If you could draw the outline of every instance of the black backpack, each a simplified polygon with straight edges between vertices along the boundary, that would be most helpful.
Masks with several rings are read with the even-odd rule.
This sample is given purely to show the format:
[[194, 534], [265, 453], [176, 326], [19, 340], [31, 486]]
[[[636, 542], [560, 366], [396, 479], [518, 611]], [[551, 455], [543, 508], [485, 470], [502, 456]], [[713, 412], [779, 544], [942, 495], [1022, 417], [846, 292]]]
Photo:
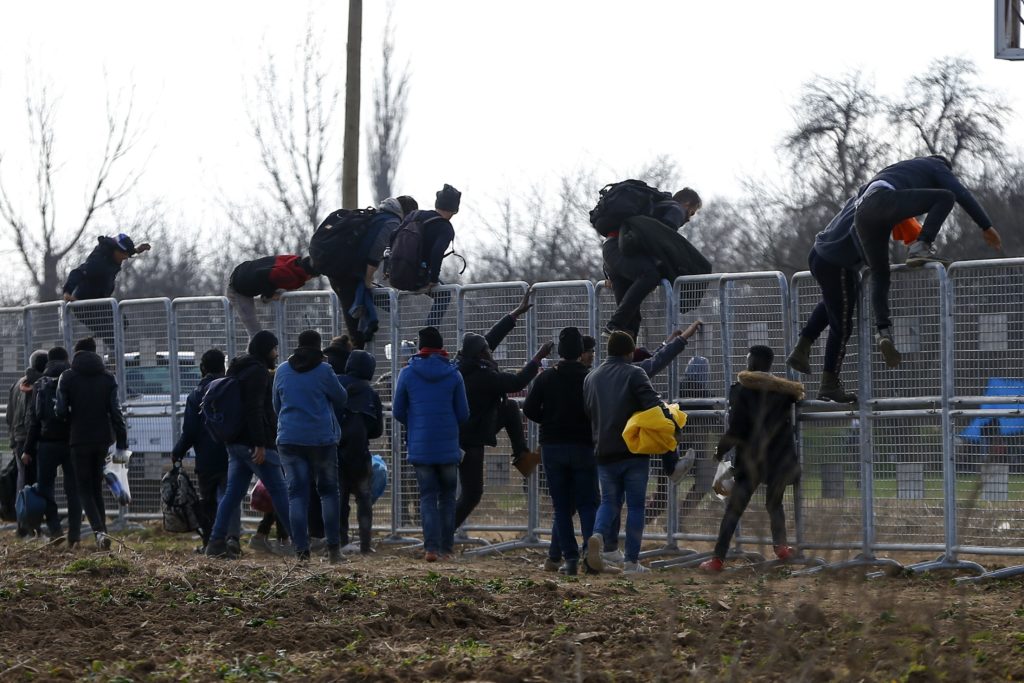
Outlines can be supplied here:
[[176, 465], [162, 477], [160, 485], [161, 495], [161, 507], [164, 530], [173, 533], [182, 533], [195, 531], [203, 526], [203, 518], [200, 511], [200, 500], [192, 483], [188, 476], [180, 467]]
[[618, 229], [626, 219], [638, 216], [652, 216], [655, 203], [672, 199], [672, 195], [650, 186], [641, 180], [630, 179], [607, 185], [600, 190], [598, 202], [590, 212], [590, 222], [601, 236], [606, 237], [612, 232]]
[[442, 220], [439, 215], [422, 222], [416, 218], [419, 214], [415, 212], [405, 219], [393, 236], [390, 249], [388, 278], [391, 287], [404, 291], [417, 291], [428, 284], [429, 275], [428, 266], [423, 257], [423, 230], [426, 225], [437, 220]]
[[49, 431], [54, 422], [65, 422], [57, 417], [56, 410], [58, 378], [45, 376], [36, 381], [34, 386], [32, 399], [34, 403], [33, 408], [44, 430]]
[[330, 213], [313, 234], [309, 244], [309, 254], [314, 270], [318, 273], [333, 279], [342, 279], [358, 275], [368, 252], [372, 241], [376, 236], [370, 226], [378, 211], [372, 207], [365, 209], [340, 209]]
[[200, 404], [200, 415], [208, 432], [215, 441], [226, 444], [231, 443], [238, 439], [244, 426], [243, 403], [240, 383], [235, 376], [228, 375], [214, 380], [207, 386]]

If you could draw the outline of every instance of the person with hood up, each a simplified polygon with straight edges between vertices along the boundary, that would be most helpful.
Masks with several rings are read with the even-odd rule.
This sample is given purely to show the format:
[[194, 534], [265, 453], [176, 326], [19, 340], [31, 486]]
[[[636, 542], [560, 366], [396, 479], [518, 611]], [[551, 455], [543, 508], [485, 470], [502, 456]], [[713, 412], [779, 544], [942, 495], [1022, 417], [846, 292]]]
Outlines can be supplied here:
[[28, 427], [22, 462], [39, 473], [38, 491], [47, 501], [45, 518], [51, 540], [61, 538], [63, 534], [55, 496], [55, 484], [58, 466], [63, 474], [63, 485], [66, 497], [68, 516], [68, 546], [72, 548], [80, 543], [82, 510], [77, 477], [69, 446], [69, 425], [67, 420], [56, 417], [55, 403], [56, 392], [61, 375], [70, 368], [66, 349], [58, 346], [51, 349], [46, 353], [47, 362], [41, 377], [37, 380], [33, 388], [34, 399], [29, 402], [26, 418]]
[[286, 468], [292, 537], [297, 557], [302, 561], [310, 558], [309, 530], [307, 523], [311, 486], [314, 482], [319, 496], [329, 559], [332, 564], [341, 561], [337, 445], [342, 435], [336, 414], [343, 412], [347, 401], [347, 394], [329, 364], [324, 361], [321, 335], [314, 330], [306, 330], [299, 334], [298, 346], [286, 363], [276, 370], [273, 385], [273, 406], [278, 418], [277, 446]]
[[363, 350], [354, 350], [348, 359], [344, 374], [339, 375], [339, 380], [348, 393], [348, 402], [342, 416], [342, 437], [339, 446], [339, 463], [341, 486], [341, 547], [348, 546], [349, 530], [350, 496], [355, 496], [356, 503], [360, 553], [367, 554], [372, 552], [371, 542], [373, 514], [372, 483], [372, 464], [369, 442], [383, 435], [384, 425], [382, 403], [378, 394], [371, 383], [376, 367], [376, 361], [373, 355]]
[[451, 557], [454, 547], [455, 499], [461, 453], [459, 446], [459, 426], [470, 417], [463, 376], [449, 361], [440, 332], [435, 327], [425, 327], [418, 332], [418, 352], [400, 372], [394, 391], [393, 416], [406, 427], [408, 458], [415, 470], [420, 493], [421, 517], [426, 562], [435, 562], [441, 557]]
[[[150, 250], [152, 245], [145, 243], [136, 245], [129, 235], [122, 233], [114, 237], [100, 236], [97, 244], [84, 262], [69, 272], [63, 287], [63, 299], [67, 302], [109, 298], [113, 295], [117, 276], [126, 260]], [[72, 312], [77, 319], [103, 341], [107, 349], [114, 349], [114, 324], [112, 308], [101, 304], [72, 307]]]
[[507, 394], [518, 392], [526, 388], [540, 370], [542, 360], [548, 356], [554, 345], [551, 341], [541, 346], [530, 361], [517, 373], [501, 371], [491, 354], [515, 327], [518, 317], [526, 313], [533, 305], [530, 301], [531, 291], [527, 291], [519, 305], [495, 324], [485, 335], [466, 333], [456, 363], [465, 383], [467, 399], [470, 409], [469, 419], [460, 427], [460, 445], [465, 454], [459, 466], [459, 478], [461, 490], [456, 506], [455, 521], [456, 529], [461, 527], [480, 501], [483, 495], [485, 446], [497, 446], [496, 436], [502, 425], [511, 425], [513, 461], [525, 455], [529, 450], [522, 428], [522, 417], [517, 404], [507, 399]]
[[107, 535], [103, 494], [104, 470], [109, 448], [112, 442], [122, 455], [127, 449], [127, 431], [118, 396], [118, 386], [114, 377], [106, 368], [102, 359], [96, 352], [95, 339], [88, 337], [76, 343], [70, 368], [60, 375], [57, 390], [56, 416], [69, 420], [69, 437], [70, 453], [77, 479], [80, 500], [96, 539], [97, 546], [104, 550], [109, 549], [111, 543]]
[[36, 483], [35, 467], [25, 467], [21, 458], [28, 436], [29, 426], [27, 420], [28, 409], [32, 401], [33, 386], [43, 375], [48, 362], [48, 352], [38, 349], [31, 354], [25, 374], [10, 386], [5, 418], [10, 438], [10, 447], [16, 460], [18, 476], [15, 493], [19, 492], [24, 486]]
[[[226, 489], [217, 509], [217, 513], [206, 549], [206, 555], [216, 557], [233, 557], [226, 543], [226, 537], [235, 511], [240, 505], [247, 492], [253, 473], [260, 478], [270, 495], [276, 515], [285, 529], [291, 529], [288, 494], [282, 473], [281, 458], [276, 449], [277, 433], [277, 418], [273, 408], [271, 392], [272, 373], [278, 357], [278, 339], [270, 331], [258, 331], [250, 341], [246, 352], [231, 361], [226, 374], [238, 383], [241, 397], [242, 427], [236, 439], [226, 445], [228, 456], [228, 477]], [[264, 531], [269, 531], [269, 523]]]
[[230, 274], [225, 294], [251, 338], [262, 329], [256, 310], [254, 299], [259, 296], [264, 303], [279, 300], [282, 293], [302, 288], [308, 281], [317, 275], [308, 256], [301, 256], [288, 254], [263, 257], [239, 263]]
[[[214, 438], [203, 425], [200, 408], [203, 398], [211, 382], [225, 376], [225, 354], [218, 349], [209, 349], [202, 354], [199, 367], [202, 378], [186, 399], [181, 434], [172, 451], [172, 463], [180, 464], [189, 449], [195, 453], [195, 470], [202, 510], [202, 526], [199, 530], [204, 552], [207, 544], [219, 502], [223, 498], [227, 485], [228, 457], [225, 445]], [[233, 554], [240, 554], [241, 510], [239, 506], [230, 522], [226, 541]]]
[[795, 442], [793, 406], [804, 398], [803, 384], [772, 375], [771, 371], [774, 355], [769, 347], [758, 345], [750, 348], [747, 357], [747, 370], [740, 373], [729, 394], [729, 423], [727, 431], [720, 437], [715, 457], [719, 461], [735, 447], [736, 453], [733, 465], [734, 484], [729, 494], [713, 557], [700, 565], [700, 569], [710, 572], [721, 572], [732, 538], [740, 518], [761, 482], [767, 483], [766, 504], [770, 522], [774, 553], [779, 560], [786, 561], [797, 553], [787, 542], [783, 499], [787, 487], [800, 479], [800, 466]]

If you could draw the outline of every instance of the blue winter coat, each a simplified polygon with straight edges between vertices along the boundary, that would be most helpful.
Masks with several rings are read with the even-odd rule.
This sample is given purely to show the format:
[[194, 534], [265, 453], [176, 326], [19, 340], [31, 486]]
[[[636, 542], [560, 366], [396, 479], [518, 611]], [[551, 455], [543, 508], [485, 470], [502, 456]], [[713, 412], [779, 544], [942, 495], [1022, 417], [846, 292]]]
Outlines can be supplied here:
[[344, 409], [347, 402], [347, 394], [330, 365], [322, 360], [323, 356], [319, 349], [300, 348], [275, 371], [273, 390], [273, 405], [278, 417], [277, 444], [307, 446], [320, 446], [337, 445], [342, 433], [335, 413]]
[[459, 443], [459, 425], [469, 418], [469, 408], [463, 378], [454, 365], [441, 355], [432, 354], [427, 356], [415, 355], [400, 374], [394, 391], [393, 406], [394, 417], [407, 427], [408, 460], [414, 464], [445, 464], [458, 463], [461, 458]]

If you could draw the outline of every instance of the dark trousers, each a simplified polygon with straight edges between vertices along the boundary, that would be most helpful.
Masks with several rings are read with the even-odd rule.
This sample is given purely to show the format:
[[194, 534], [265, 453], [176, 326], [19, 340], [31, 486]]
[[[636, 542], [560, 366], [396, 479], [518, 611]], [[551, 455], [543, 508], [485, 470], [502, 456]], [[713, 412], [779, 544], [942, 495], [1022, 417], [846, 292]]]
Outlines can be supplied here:
[[612, 328], [628, 331], [636, 341], [642, 320], [641, 308], [645, 299], [658, 285], [661, 280], [657, 265], [653, 259], [647, 256], [625, 256], [620, 252], [618, 238], [608, 238], [602, 246], [605, 274], [611, 283], [617, 307], [608, 324]]
[[956, 196], [948, 190], [933, 189], [889, 190], [884, 189], [873, 192], [864, 198], [856, 210], [855, 226], [865, 260], [871, 271], [871, 298], [878, 330], [891, 327], [888, 293], [890, 288], [889, 245], [892, 229], [902, 220], [928, 213], [918, 240], [926, 242], [934, 242], [944, 221], [954, 206]]
[[272, 511], [264, 514], [257, 528], [257, 533], [265, 536], [269, 535], [272, 528], [276, 525], [277, 533], [277, 538], [280, 542], [289, 539], [289, 530], [283, 525], [281, 521]]
[[354, 303], [358, 282], [356, 278], [341, 280], [330, 278], [330, 284], [332, 289], [338, 297], [347, 332], [354, 349], [363, 349], [365, 345], [364, 335], [359, 329], [359, 320], [351, 316], [349, 312]]
[[[724, 560], [741, 517], [760, 482], [741, 473], [737, 473], [734, 486], [728, 497], [726, 511], [722, 521], [714, 551], [716, 557]], [[769, 515], [773, 545], [779, 546], [787, 544], [786, 524], [783, 503], [786, 488], [790, 482], [783, 476], [768, 482], [766, 497], [766, 508]]]
[[817, 251], [812, 249], [809, 256], [809, 268], [821, 290], [822, 299], [816, 306], [802, 331], [801, 336], [813, 342], [820, 336], [827, 326], [829, 330], [825, 348], [823, 367], [824, 371], [838, 374], [841, 369], [848, 342], [854, 327], [853, 317], [857, 307], [859, 288], [858, 273], [854, 270], [835, 265], [818, 255]]
[[[204, 545], [208, 543], [213, 524], [215, 520], [219, 503], [226, 490], [228, 476], [226, 470], [218, 472], [203, 472], [197, 471], [197, 484], [203, 518], [203, 528], [198, 530]], [[241, 509], [240, 507], [229, 525], [227, 536], [236, 538], [240, 537], [240, 521]]]
[[592, 536], [599, 499], [595, 495], [598, 478], [593, 446], [573, 444], [547, 444], [542, 447], [543, 466], [554, 510], [554, 522], [551, 545], [558, 546], [559, 554], [549, 553], [550, 558], [557, 560], [564, 556], [567, 560], [579, 560], [579, 547], [575, 535], [573, 517], [578, 511], [583, 539]]
[[72, 446], [70, 450], [74, 470], [76, 474], [77, 486], [81, 505], [94, 533], [106, 533], [105, 506], [103, 496], [104, 475], [103, 471], [108, 447], [104, 445], [88, 445], [86, 446]]
[[356, 514], [361, 552], [369, 552], [371, 545], [373, 514], [372, 489], [372, 468], [369, 460], [364, 468], [345, 468], [342, 472], [340, 488], [341, 496], [341, 546], [349, 545], [349, 536], [350, 496], [354, 496], [356, 503]]
[[80, 540], [82, 511], [76, 473], [67, 442], [40, 441], [35, 456], [38, 475], [38, 489], [47, 501], [45, 517], [50, 537], [56, 537], [62, 534], [60, 519], [55, 497], [55, 485], [58, 466], [63, 471], [63, 485], [67, 501], [68, 517], [68, 543], [75, 543]]

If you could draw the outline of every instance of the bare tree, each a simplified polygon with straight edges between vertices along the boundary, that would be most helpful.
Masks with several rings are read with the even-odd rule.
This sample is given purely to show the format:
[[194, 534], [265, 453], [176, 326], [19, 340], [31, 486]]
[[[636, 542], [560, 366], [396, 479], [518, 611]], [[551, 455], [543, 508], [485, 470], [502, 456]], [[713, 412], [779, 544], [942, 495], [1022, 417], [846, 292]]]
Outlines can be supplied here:
[[125, 231], [157, 246], [143, 257], [134, 259], [126, 263], [118, 280], [116, 296], [122, 299], [161, 297], [197, 296], [221, 291], [224, 283], [220, 281], [221, 271], [207, 267], [199, 248], [203, 240], [195, 239], [182, 240], [175, 237], [176, 229], [168, 221], [162, 206], [157, 202], [132, 215], [118, 215], [118, 224], [125, 227]]
[[392, 10], [390, 6], [382, 41], [381, 68], [378, 78], [374, 85], [373, 104], [373, 118], [366, 130], [368, 162], [375, 204], [394, 194], [393, 187], [404, 144], [403, 130], [406, 116], [410, 77], [408, 63], [398, 72], [394, 63], [395, 56], [394, 27], [392, 21]]
[[345, 122], [344, 129], [342, 187], [342, 205], [346, 208], [358, 208], [359, 129], [361, 73], [362, 4], [362, 0], [349, 0], [348, 31], [346, 53]]
[[[122, 170], [125, 159], [135, 147], [138, 139], [131, 92], [125, 103], [107, 98], [105, 140], [101, 160], [86, 190], [86, 199], [80, 213], [70, 222], [58, 219], [57, 185], [62, 163], [56, 152], [56, 129], [57, 101], [51, 97], [48, 86], [44, 84], [34, 93], [31, 85], [25, 102], [29, 133], [28, 141], [34, 157], [35, 205], [32, 212], [23, 212], [13, 199], [7, 185], [0, 175], [0, 218], [28, 272], [38, 300], [50, 300], [59, 293], [66, 257], [74, 251], [102, 211], [112, 209], [135, 188], [141, 172], [139, 168]], [[5, 157], [0, 152], [0, 171]]]

